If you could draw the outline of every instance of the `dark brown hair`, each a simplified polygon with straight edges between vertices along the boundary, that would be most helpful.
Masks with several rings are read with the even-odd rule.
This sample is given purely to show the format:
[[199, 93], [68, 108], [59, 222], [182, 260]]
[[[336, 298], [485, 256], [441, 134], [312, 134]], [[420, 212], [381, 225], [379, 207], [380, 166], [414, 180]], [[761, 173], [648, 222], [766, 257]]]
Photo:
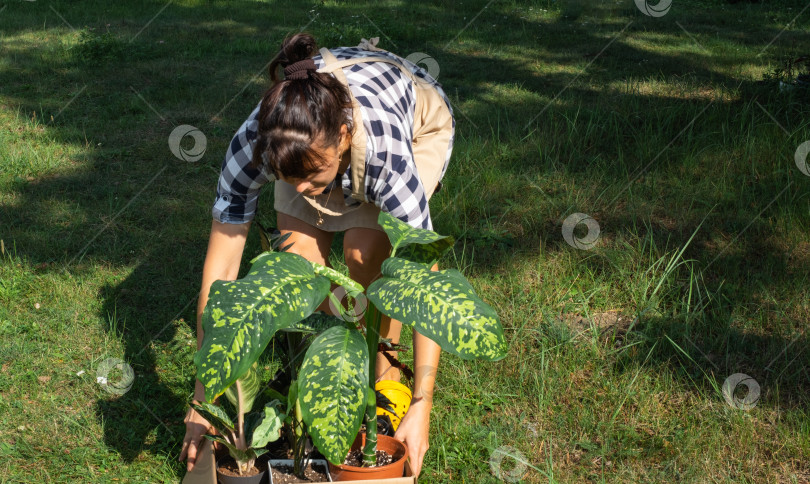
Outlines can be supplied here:
[[305, 78], [279, 80], [277, 70], [311, 57], [317, 52], [315, 39], [310, 34], [300, 33], [284, 40], [280, 51], [269, 67], [271, 80], [275, 83], [263, 96], [259, 112], [258, 138], [253, 150], [252, 165], [278, 177], [303, 179], [315, 172], [325, 162], [311, 146], [316, 142], [323, 148], [339, 145], [341, 125], [345, 124], [352, 132], [351, 113], [351, 98], [348, 89], [330, 73], [319, 73], [313, 70], [308, 71]]

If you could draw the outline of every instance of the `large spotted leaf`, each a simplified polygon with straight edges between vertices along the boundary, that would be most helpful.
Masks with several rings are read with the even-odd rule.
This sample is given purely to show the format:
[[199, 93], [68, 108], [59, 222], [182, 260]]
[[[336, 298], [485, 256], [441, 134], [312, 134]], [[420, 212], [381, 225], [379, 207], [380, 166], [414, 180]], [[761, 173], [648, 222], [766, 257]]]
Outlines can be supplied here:
[[244, 278], [234, 281], [215, 281], [211, 287], [202, 322], [204, 337], [202, 345], [193, 358], [197, 368], [197, 378], [204, 384], [206, 400], [212, 401], [247, 371], [260, 355], [277, 330], [291, 326], [309, 316], [325, 298], [329, 292], [330, 282], [328, 278], [315, 274], [311, 264], [299, 255], [283, 252], [266, 252], [254, 259], [251, 269]]
[[494, 310], [476, 295], [473, 288], [460, 272], [454, 270], [432, 271], [422, 264], [393, 257], [386, 260], [382, 266], [383, 277], [371, 284], [367, 291], [368, 299], [383, 313], [413, 327], [420, 333], [438, 343], [442, 349], [466, 359], [498, 360], [505, 357], [507, 349], [502, 327]]
[[454, 243], [452, 237], [440, 235], [430, 230], [415, 228], [385, 212], [380, 212], [378, 222], [388, 236], [392, 246], [392, 255], [397, 254], [402, 258], [431, 265], [439, 259]]
[[298, 398], [301, 407], [303, 421], [307, 424], [314, 443], [327, 460], [334, 463], [342, 463], [359, 429], [366, 408], [366, 390], [368, 386], [368, 352], [366, 342], [358, 330], [344, 325], [330, 328], [314, 339], [306, 354], [299, 373], [298, 388]]

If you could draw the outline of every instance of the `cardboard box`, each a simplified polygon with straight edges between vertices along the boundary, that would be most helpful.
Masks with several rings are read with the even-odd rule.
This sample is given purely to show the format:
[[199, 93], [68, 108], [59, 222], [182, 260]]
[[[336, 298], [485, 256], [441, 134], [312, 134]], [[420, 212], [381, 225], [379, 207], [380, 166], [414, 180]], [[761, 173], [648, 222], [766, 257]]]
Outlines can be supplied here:
[[[182, 484], [217, 484], [215, 457], [211, 442], [207, 439], [203, 439], [203, 443], [198, 453], [196, 465], [192, 471], [187, 473], [182, 481]], [[417, 480], [414, 476], [408, 461], [405, 462], [405, 476], [398, 478], [381, 479], [358, 481], [342, 481], [347, 484], [416, 484]], [[314, 483], [317, 484], [329, 484], [327, 483]]]
[[379, 479], [369, 480], [340, 481], [346, 484], [416, 484], [417, 480], [414, 476], [408, 460], [405, 465], [405, 476], [398, 478]]
[[198, 450], [195, 466], [191, 472], [187, 472], [181, 484], [217, 484], [215, 457], [212, 442], [207, 439], [203, 439], [203, 443]]

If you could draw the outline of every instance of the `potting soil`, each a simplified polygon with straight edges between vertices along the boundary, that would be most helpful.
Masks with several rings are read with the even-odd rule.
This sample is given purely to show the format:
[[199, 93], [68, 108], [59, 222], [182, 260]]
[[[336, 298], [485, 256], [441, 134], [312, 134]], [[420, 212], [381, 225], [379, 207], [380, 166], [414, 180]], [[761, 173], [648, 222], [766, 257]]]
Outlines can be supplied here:
[[[344, 462], [344, 465], [359, 467], [363, 466], [363, 453], [361, 448], [350, 452]], [[385, 451], [381, 450], [376, 450], [376, 457], [377, 461], [375, 467], [387, 465], [393, 462], [393, 457]]]
[[310, 464], [305, 468], [304, 473], [305, 479], [300, 479], [293, 474], [293, 467], [284, 465], [270, 467], [273, 474], [273, 482], [279, 484], [307, 483], [308, 482], [328, 482], [326, 470], [322, 464]]

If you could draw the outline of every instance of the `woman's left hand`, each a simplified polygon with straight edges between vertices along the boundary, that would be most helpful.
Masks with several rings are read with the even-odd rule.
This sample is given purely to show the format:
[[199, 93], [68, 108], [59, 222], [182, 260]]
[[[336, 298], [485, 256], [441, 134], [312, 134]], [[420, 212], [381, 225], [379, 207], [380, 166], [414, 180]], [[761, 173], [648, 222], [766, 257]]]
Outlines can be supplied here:
[[402, 419], [394, 436], [398, 440], [405, 442], [408, 448], [410, 463], [414, 476], [418, 476], [420, 474], [424, 456], [429, 446], [428, 440], [430, 413], [433, 403], [426, 399], [422, 398], [413, 400], [406, 414]]

